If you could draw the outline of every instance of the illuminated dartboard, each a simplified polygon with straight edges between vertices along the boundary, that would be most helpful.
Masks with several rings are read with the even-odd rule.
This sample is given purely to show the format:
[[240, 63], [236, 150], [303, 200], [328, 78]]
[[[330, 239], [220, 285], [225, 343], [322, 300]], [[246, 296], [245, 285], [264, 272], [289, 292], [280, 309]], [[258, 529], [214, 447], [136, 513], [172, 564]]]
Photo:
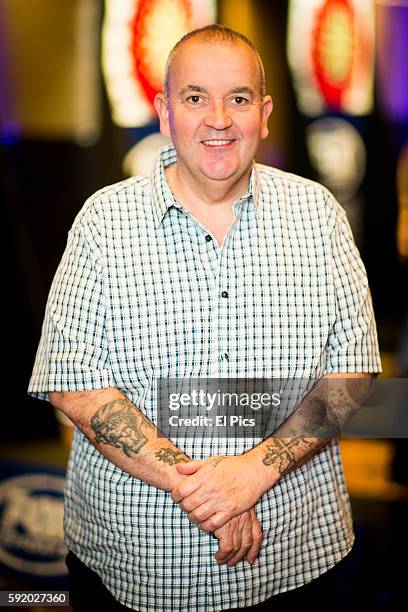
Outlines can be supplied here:
[[215, 18], [215, 0], [106, 0], [102, 42], [102, 62], [107, 90], [111, 105], [113, 119], [119, 125], [125, 127], [134, 127], [148, 124], [155, 115], [152, 103], [156, 94], [161, 91], [166, 59], [170, 50], [182, 36], [193, 29], [213, 22]]
[[355, 49], [355, 26], [353, 9], [348, 0], [326, 0], [321, 10], [316, 15], [316, 26], [312, 51], [312, 62], [316, 79], [329, 107], [335, 109], [340, 108], [343, 95], [349, 86], [352, 72]]
[[134, 20], [131, 27], [131, 47], [133, 54], [134, 64], [137, 75], [149, 101], [153, 102], [155, 95], [161, 91], [165, 64], [169, 51], [184, 34], [190, 30], [191, 17], [190, 4], [189, 0], [141, 0]]
[[363, 115], [371, 113], [373, 106], [374, 54], [374, 32], [375, 8], [373, 0], [289, 0], [288, 11], [288, 38], [287, 51], [289, 64], [300, 110], [307, 116], [316, 117], [330, 110], [355, 115]]

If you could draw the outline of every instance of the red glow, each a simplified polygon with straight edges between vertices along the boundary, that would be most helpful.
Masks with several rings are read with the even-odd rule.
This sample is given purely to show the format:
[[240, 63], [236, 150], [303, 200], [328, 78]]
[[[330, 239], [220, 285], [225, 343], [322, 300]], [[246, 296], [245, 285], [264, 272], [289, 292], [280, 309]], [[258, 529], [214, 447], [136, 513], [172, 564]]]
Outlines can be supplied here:
[[313, 74], [329, 108], [336, 110], [341, 109], [343, 95], [350, 86], [353, 64], [355, 60], [355, 16], [350, 0], [325, 0], [321, 9], [316, 12], [315, 23], [313, 30], [312, 46], [311, 50]]
[[[159, 10], [160, 0], [140, 0], [134, 18], [130, 24], [131, 34], [131, 42], [130, 44], [135, 75], [139, 81], [148, 100], [153, 105], [153, 101], [157, 93], [161, 92], [161, 87], [157, 82], [157, 66], [152, 66], [146, 59], [146, 57], [151, 57], [151, 53], [147, 54], [147, 50], [152, 52], [155, 42], [151, 38], [147, 25], [154, 11]], [[186, 23], [191, 23], [191, 10], [189, 0], [177, 0], [174, 4], [174, 10], [184, 12]], [[172, 26], [171, 14], [167, 16], [168, 24], [170, 30]], [[160, 32], [153, 33], [157, 40], [160, 40]]]

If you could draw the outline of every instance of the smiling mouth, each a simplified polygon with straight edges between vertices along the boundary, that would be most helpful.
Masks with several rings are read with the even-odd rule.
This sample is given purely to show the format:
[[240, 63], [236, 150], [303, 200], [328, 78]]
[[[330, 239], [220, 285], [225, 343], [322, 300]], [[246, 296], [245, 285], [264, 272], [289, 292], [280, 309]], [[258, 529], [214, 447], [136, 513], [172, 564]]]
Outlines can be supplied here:
[[204, 145], [212, 147], [218, 147], [227, 146], [235, 142], [235, 139], [213, 139], [211, 140], [205, 140], [201, 141]]

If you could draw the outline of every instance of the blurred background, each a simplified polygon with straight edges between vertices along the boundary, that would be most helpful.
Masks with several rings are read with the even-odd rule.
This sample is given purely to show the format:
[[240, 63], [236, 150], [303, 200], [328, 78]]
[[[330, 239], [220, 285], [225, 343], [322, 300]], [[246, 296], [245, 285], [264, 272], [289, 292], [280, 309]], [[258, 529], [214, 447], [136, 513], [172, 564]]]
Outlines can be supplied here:
[[[134, 174], [148, 173], [158, 148], [166, 143], [159, 133], [152, 102], [161, 85], [166, 56], [177, 40], [188, 31], [215, 21], [240, 31], [254, 42], [264, 60], [268, 91], [275, 99], [268, 140], [263, 142], [256, 160], [325, 183], [346, 210], [368, 274], [377, 322], [385, 378], [408, 377], [408, 322], [407, 299], [408, 238], [408, 0], [50, 0], [0, 0], [0, 193], [3, 203], [3, 333], [4, 360], [3, 409], [0, 432], [0, 589], [67, 589], [62, 536], [62, 503], [64, 472], [70, 445], [70, 429], [48, 403], [27, 397], [26, 391], [39, 338], [47, 293], [66, 243], [68, 230], [86, 198], [99, 188]], [[403, 437], [390, 439], [348, 439], [341, 442], [347, 481], [352, 500], [357, 538], [348, 572], [336, 595], [339, 601], [347, 592], [377, 610], [396, 602], [402, 593], [404, 566], [397, 562], [408, 544], [406, 521], [408, 505], [407, 442]]]

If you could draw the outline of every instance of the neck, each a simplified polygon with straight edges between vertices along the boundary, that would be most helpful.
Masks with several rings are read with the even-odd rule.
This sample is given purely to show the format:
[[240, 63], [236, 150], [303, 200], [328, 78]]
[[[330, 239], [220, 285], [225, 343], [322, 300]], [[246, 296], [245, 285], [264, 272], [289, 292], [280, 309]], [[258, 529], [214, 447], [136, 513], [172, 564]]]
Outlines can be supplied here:
[[176, 163], [165, 170], [166, 178], [175, 196], [179, 203], [187, 208], [191, 209], [194, 202], [195, 207], [217, 209], [228, 208], [238, 199], [247, 192], [251, 168], [246, 171], [238, 180], [232, 181], [216, 181], [209, 179], [205, 179], [200, 183], [195, 179], [193, 180], [188, 173], [183, 172], [183, 169]]

